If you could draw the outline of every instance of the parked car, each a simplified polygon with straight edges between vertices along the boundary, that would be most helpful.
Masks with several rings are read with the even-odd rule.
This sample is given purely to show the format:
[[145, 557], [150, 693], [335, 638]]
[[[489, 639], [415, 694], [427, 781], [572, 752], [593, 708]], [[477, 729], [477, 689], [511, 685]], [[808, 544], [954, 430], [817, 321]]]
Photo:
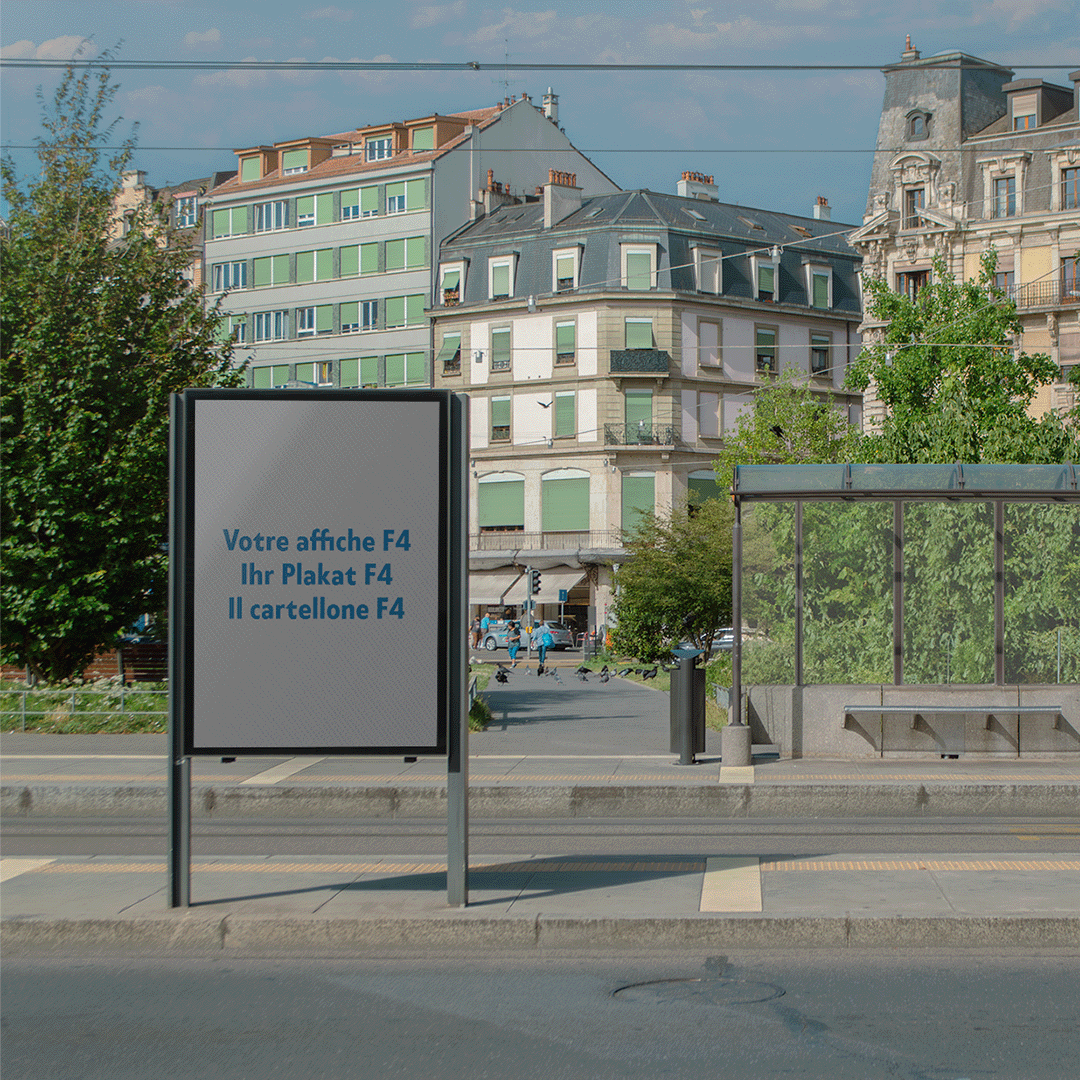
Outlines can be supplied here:
[[556, 650], [565, 650], [574, 647], [574, 637], [573, 632], [569, 626], [556, 620], [546, 620], [535, 626], [530, 639], [531, 648], [537, 649], [546, 630], [552, 636], [553, 644], [549, 647]]
[[488, 651], [494, 651], [499, 648], [507, 648], [510, 623], [504, 622], [492, 623], [481, 642], [482, 647]]

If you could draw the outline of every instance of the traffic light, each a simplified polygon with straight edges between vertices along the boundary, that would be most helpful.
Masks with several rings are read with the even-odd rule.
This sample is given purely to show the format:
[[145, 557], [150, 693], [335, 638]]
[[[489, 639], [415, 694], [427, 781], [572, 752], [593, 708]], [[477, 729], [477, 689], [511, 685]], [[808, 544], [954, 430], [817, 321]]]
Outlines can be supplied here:
[[540, 592], [541, 586], [541, 572], [537, 569], [532, 569], [530, 572], [530, 594], [534, 596]]

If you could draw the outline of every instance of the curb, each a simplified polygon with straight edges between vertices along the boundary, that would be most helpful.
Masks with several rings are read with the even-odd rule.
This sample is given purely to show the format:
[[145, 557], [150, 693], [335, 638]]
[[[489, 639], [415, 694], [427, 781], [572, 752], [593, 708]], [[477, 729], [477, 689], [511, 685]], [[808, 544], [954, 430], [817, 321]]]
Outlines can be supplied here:
[[[631, 818], [672, 817], [716, 819], [824, 818], [971, 817], [987, 814], [1015, 817], [1075, 817], [1080, 800], [1080, 784], [848, 784], [719, 784], [715, 780], [705, 785], [558, 785], [472, 786], [469, 793], [469, 814], [481, 818]], [[194, 785], [190, 796], [194, 819], [271, 818], [390, 819], [443, 818], [447, 815], [446, 786], [253, 787]], [[168, 802], [166, 787], [146, 785], [118, 787], [59, 785], [0, 787], [0, 815], [7, 819], [89, 817], [166, 819]]]
[[724, 916], [576, 918], [559, 915], [494, 919], [465, 912], [411, 919], [382, 918], [358, 919], [283, 918], [227, 915], [215, 918], [183, 913], [161, 918], [101, 919], [9, 919], [0, 923], [0, 944], [6, 957], [101, 955], [364, 956], [435, 950], [450, 954], [478, 952], [640, 952], [654, 949], [819, 948], [919, 948], [1044, 949], [1080, 947], [1080, 917], [881, 917], [877, 918]]

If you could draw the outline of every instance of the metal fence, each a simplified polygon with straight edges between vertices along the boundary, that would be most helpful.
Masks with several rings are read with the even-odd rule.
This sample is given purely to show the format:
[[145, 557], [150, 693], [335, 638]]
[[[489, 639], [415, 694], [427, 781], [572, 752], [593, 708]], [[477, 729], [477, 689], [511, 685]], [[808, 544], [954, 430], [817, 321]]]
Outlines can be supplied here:
[[483, 551], [581, 549], [623, 549], [622, 533], [615, 531], [579, 531], [539, 533], [507, 530], [503, 531], [483, 532], [469, 536], [469, 551]]
[[[110, 717], [137, 716], [141, 719], [155, 717], [168, 718], [168, 690], [136, 689], [121, 685], [107, 690], [80, 688], [68, 690], [46, 689], [0, 690], [0, 723], [17, 718], [21, 730], [26, 731], [27, 718], [49, 718], [59, 720], [70, 717]], [[145, 708], [147, 697], [160, 699], [160, 708]]]

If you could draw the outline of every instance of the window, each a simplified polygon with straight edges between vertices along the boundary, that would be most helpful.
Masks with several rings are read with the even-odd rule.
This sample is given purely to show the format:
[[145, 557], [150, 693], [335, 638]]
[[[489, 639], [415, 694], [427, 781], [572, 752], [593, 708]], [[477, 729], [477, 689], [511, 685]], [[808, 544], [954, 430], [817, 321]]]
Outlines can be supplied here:
[[1015, 282], [1015, 276], [1014, 271], [1001, 271], [995, 272], [994, 279], [994, 288], [1000, 290], [1011, 296], [1014, 290]]
[[307, 172], [309, 164], [309, 153], [307, 149], [284, 151], [282, 155], [282, 175], [293, 175]]
[[233, 262], [214, 264], [212, 271], [212, 291], [217, 292], [235, 289], [242, 289], [247, 287], [246, 274], [246, 261], [235, 261]]
[[1080, 168], [1062, 168], [1061, 173], [1061, 210], [1074, 209], [1080, 208]]
[[297, 337], [315, 335], [315, 306], [297, 309]]
[[623, 244], [621, 248], [622, 266], [622, 286], [628, 289], [641, 291], [648, 290], [656, 287], [655, 257], [656, 253], [655, 245], [643, 246], [633, 246]]
[[902, 229], [912, 229], [921, 227], [922, 223], [921, 211], [925, 205], [925, 187], [905, 189], [904, 196]]
[[495, 300], [506, 299], [513, 295], [514, 287], [514, 258], [510, 256], [489, 259], [489, 289], [488, 293], [489, 299]]
[[505, 531], [524, 531], [524, 479], [521, 474], [505, 472], [488, 474], [479, 478], [477, 496], [477, 521], [480, 532]]
[[248, 230], [248, 206], [240, 206], [225, 209], [221, 209], [213, 211], [213, 237], [216, 239], [235, 235], [246, 234]]
[[699, 320], [698, 327], [698, 364], [706, 366], [720, 366], [721, 362], [720, 350], [721, 332], [721, 325], [719, 321], [705, 320]]
[[491, 433], [490, 437], [493, 442], [510, 440], [511, 406], [511, 398], [507, 397], [495, 397], [491, 399], [490, 419], [491, 423]]
[[806, 283], [810, 306], [821, 309], [829, 309], [832, 305], [832, 271], [830, 267], [808, 264], [806, 268]]
[[387, 184], [386, 189], [387, 213], [391, 214], [417, 210], [425, 208], [425, 183], [423, 179], [419, 179]]
[[332, 314], [332, 305], [317, 305], [297, 309], [297, 337], [306, 336], [311, 336], [317, 333], [323, 334], [332, 332], [333, 327]]
[[492, 371], [508, 371], [511, 367], [511, 332], [510, 328], [491, 330], [491, 362], [490, 366]]
[[388, 240], [385, 245], [385, 268], [387, 272], [409, 269], [422, 268], [426, 265], [424, 255], [425, 245], [423, 236]]
[[187, 228], [194, 227], [197, 223], [197, 196], [185, 196], [176, 199], [176, 228]]
[[1015, 216], [1016, 212], [1016, 181], [1015, 176], [993, 178], [992, 186], [992, 204], [991, 217], [1000, 218]]
[[300, 283], [328, 280], [333, 278], [333, 249], [328, 248], [315, 251], [298, 252], [296, 256], [296, 281]]
[[909, 138], [916, 139], [926, 138], [926, 125], [925, 116], [918, 114], [910, 118], [909, 127]]
[[260, 179], [262, 175], [261, 161], [261, 157], [256, 156], [242, 159], [240, 170], [240, 178], [241, 182], [250, 182]]
[[831, 367], [830, 355], [831, 351], [831, 335], [812, 333], [810, 337], [810, 369], [812, 374], [827, 374]]
[[342, 334], [358, 332], [360, 328], [359, 303], [354, 301], [342, 303], [340, 307], [340, 330]]
[[339, 272], [341, 277], [350, 277], [357, 276], [360, 271], [360, 250], [358, 245], [348, 245], [339, 249]]
[[651, 473], [623, 474], [622, 481], [622, 503], [621, 524], [624, 532], [630, 532], [641, 525], [642, 514], [652, 514], [655, 508], [655, 476]]
[[573, 291], [578, 285], [578, 272], [579, 248], [556, 250], [552, 252], [552, 291], [556, 293]]
[[290, 282], [289, 258], [287, 254], [261, 257], [253, 260], [253, 285], [257, 288], [286, 283]]
[[1012, 127], [1013, 131], [1022, 131], [1034, 129], [1037, 125], [1038, 93], [1031, 93], [1017, 94], [1011, 97]]
[[256, 342], [287, 339], [288, 333], [288, 312], [284, 310], [255, 313], [255, 322], [254, 337]]
[[288, 202], [284, 200], [275, 200], [275, 201], [257, 204], [255, 208], [255, 231], [258, 232], [283, 230], [288, 227]]
[[422, 385], [426, 383], [425, 352], [412, 352], [408, 353], [387, 355], [385, 359], [386, 371], [385, 385], [389, 387]]
[[420, 152], [429, 151], [434, 149], [434, 127], [424, 127], [426, 128], [414, 129], [412, 133], [412, 148], [414, 152]]
[[555, 323], [555, 364], [560, 365], [573, 365], [576, 361], [576, 323], [572, 321]]
[[341, 192], [340, 214], [341, 220], [351, 220], [358, 219], [360, 215], [359, 189], [350, 189]]
[[541, 478], [541, 527], [544, 532], [588, 532], [590, 525], [589, 475], [582, 469], [558, 469], [545, 474]]
[[442, 365], [443, 374], [459, 374], [461, 369], [461, 332], [452, 334], [448, 333], [444, 335], [442, 345], [437, 356], [437, 363]]
[[360, 304], [361, 323], [361, 329], [366, 331], [378, 329], [378, 300], [370, 300], [364, 301]]
[[223, 342], [231, 341], [241, 345], [247, 342], [247, 318], [246, 314], [231, 313], [222, 315], [218, 327], [218, 338]]
[[653, 339], [652, 320], [639, 318], [625, 318], [625, 349], [650, 349], [654, 347]]
[[778, 331], [776, 327], [755, 326], [755, 349], [756, 369], [760, 372], [775, 372], [777, 365], [777, 339]]
[[929, 271], [925, 269], [898, 273], [896, 291], [907, 296], [914, 300], [918, 293], [929, 281]]
[[388, 136], [376, 139], [368, 138], [365, 142], [365, 160], [370, 161], [374, 161], [383, 160], [389, 158], [393, 155], [392, 138]]
[[756, 281], [757, 291], [756, 299], [762, 302], [773, 302], [776, 295], [776, 266], [771, 262], [758, 262], [757, 267]]
[[1075, 303], [1080, 302], [1080, 254], [1063, 260], [1061, 272], [1061, 298], [1064, 303]]
[[298, 228], [313, 226], [316, 222], [315, 207], [315, 196], [304, 196], [297, 199], [297, 219], [296, 224]]
[[556, 392], [554, 400], [555, 407], [554, 428], [554, 438], [573, 438], [576, 434], [576, 421], [575, 394], [572, 390], [568, 392]]
[[252, 388], [268, 389], [283, 386], [289, 379], [289, 365], [285, 364], [263, 366], [252, 369]]
[[653, 405], [653, 393], [651, 388], [629, 388], [625, 391], [624, 400], [625, 444], [630, 445], [652, 442]]
[[332, 361], [321, 361], [315, 363], [315, 377], [314, 381], [320, 386], [328, 386], [333, 385], [332, 374]]
[[385, 306], [386, 328], [393, 328], [418, 325], [424, 322], [425, 297], [422, 293], [408, 296], [392, 297], [385, 299]]
[[441, 271], [441, 301], [443, 306], [455, 306], [460, 303], [462, 271], [460, 267], [443, 267]]
[[342, 360], [340, 364], [341, 374], [340, 379], [342, 387], [350, 387], [373, 388], [378, 386], [378, 356], [370, 356], [357, 359]]
[[698, 291], [718, 296], [722, 291], [722, 256], [720, 251], [696, 247], [693, 252], [694, 259], [695, 285]]

